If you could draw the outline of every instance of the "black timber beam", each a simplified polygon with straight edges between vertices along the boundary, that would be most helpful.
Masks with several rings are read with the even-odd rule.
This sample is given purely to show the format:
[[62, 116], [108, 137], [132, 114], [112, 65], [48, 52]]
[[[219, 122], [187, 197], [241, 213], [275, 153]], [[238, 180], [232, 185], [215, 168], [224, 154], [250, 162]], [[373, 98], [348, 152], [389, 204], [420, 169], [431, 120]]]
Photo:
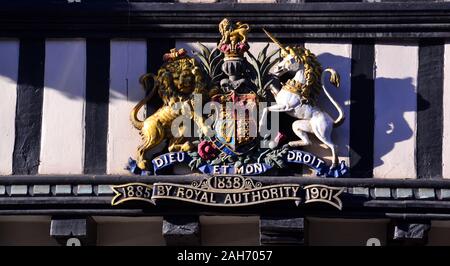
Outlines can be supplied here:
[[36, 3], [32, 1], [5, 1], [0, 12], [0, 37], [19, 37], [23, 36], [36, 37], [117, 37], [210, 39], [217, 40], [219, 36], [217, 25], [225, 17], [251, 24], [250, 40], [267, 39], [261, 28], [265, 28], [280, 38], [403, 38], [441, 38], [450, 37], [450, 2], [359, 3], [355, 2], [332, 3], [256, 4], [217, 3], [212, 4], [127, 2], [84, 2], [77, 4], [72, 4], [47, 0]]
[[260, 245], [305, 245], [305, 224], [306, 220], [302, 217], [291, 217], [269, 216], [260, 216]]
[[163, 182], [181, 184], [190, 184], [205, 177], [200, 175], [173, 176], [136, 176], [82, 175], [76, 176], [64, 175], [45, 175], [21, 176], [0, 176], [0, 215], [48, 215], [81, 216], [106, 215], [121, 216], [169, 216], [175, 214], [189, 216], [196, 216], [211, 213], [225, 215], [241, 215], [296, 216], [367, 218], [417, 219], [433, 219], [448, 220], [450, 216], [450, 180], [444, 179], [393, 180], [364, 178], [313, 178], [289, 176], [256, 176], [251, 178], [255, 181], [259, 181], [265, 186], [280, 184], [298, 184], [302, 186], [317, 184], [345, 188], [340, 197], [343, 204], [343, 209], [339, 210], [331, 206], [313, 203], [297, 205], [293, 202], [274, 202], [257, 205], [228, 208], [217, 206], [208, 206], [176, 201], [162, 200], [154, 204], [147, 202], [128, 202], [115, 206], [110, 205], [115, 193], [111, 189], [110, 185], [114, 185], [138, 182], [149, 184], [157, 182]]
[[[190, 184], [192, 181], [207, 177], [209, 175], [194, 174], [196, 175], [160, 175], [150, 176], [128, 175], [102, 175], [87, 174], [83, 175], [0, 175], [0, 185], [32, 185], [44, 184], [48, 185], [63, 184], [121, 184], [133, 182], [153, 183], [158, 182], [173, 182]], [[450, 178], [434, 179], [403, 179], [395, 177], [391, 179], [369, 178], [324, 178], [310, 177], [288, 176], [251, 176], [253, 180], [261, 182], [265, 184], [274, 184], [293, 183], [302, 185], [317, 184], [322, 184], [332, 186], [365, 187], [372, 188], [376, 187], [397, 188], [420, 188], [424, 187], [431, 188], [450, 188]]]
[[164, 216], [162, 229], [162, 233], [165, 240], [167, 246], [199, 246], [201, 243], [201, 237], [200, 224], [198, 216]]
[[84, 246], [96, 245], [97, 235], [97, 226], [95, 221], [90, 217], [66, 217], [62, 216], [60, 217], [52, 217], [50, 231], [50, 236], [56, 239], [59, 244], [63, 246], [79, 245]]

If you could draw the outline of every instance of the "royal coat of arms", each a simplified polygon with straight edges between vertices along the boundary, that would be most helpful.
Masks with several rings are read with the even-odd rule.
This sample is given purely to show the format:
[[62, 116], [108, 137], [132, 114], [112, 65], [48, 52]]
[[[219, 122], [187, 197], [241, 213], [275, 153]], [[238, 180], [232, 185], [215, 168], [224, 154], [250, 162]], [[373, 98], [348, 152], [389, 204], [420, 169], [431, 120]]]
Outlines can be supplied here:
[[[141, 77], [140, 82], [149, 94], [131, 110], [131, 121], [135, 128], [139, 130], [143, 140], [138, 149], [135, 159], [130, 158], [128, 168], [133, 174], [148, 175], [157, 174], [161, 169], [174, 164], [187, 164], [193, 172], [216, 175], [227, 174], [250, 175], [270, 174], [272, 170], [285, 168], [294, 163], [307, 165], [316, 171], [317, 176], [338, 177], [345, 175], [349, 170], [344, 162], [340, 162], [336, 152], [336, 146], [332, 140], [332, 130], [343, 122], [345, 118], [341, 107], [331, 96], [324, 84], [327, 73], [332, 86], [339, 87], [339, 74], [331, 68], [323, 69], [316, 57], [311, 51], [300, 46], [285, 46], [268, 32], [263, 30], [279, 49], [268, 53], [269, 43], [255, 56], [250, 53], [247, 36], [251, 26], [240, 22], [234, 24], [225, 18], [219, 25], [219, 30], [222, 37], [215, 48], [211, 50], [200, 43], [192, 59], [184, 49], [173, 49], [164, 55], [162, 65], [157, 74], [149, 73]], [[332, 156], [331, 163], [313, 154], [303, 151], [300, 148], [312, 144], [309, 136], [311, 134], [328, 147]], [[278, 113], [285, 113], [296, 119], [291, 130], [296, 134], [296, 139], [286, 139], [286, 128], [278, 130]], [[161, 97], [162, 106], [143, 121], [138, 119], [137, 112], [154, 97]], [[323, 92], [337, 109], [339, 115], [335, 120], [317, 106], [318, 95]], [[150, 155], [153, 149], [167, 139], [167, 152], [158, 156]], [[288, 73], [290, 78], [285, 78]]]

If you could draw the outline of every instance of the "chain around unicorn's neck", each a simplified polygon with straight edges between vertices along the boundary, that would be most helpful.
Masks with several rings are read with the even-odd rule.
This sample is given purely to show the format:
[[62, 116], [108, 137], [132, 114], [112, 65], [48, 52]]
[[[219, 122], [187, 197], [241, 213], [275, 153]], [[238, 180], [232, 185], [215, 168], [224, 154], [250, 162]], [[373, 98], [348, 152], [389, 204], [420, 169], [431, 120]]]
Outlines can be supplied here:
[[296, 73], [293, 79], [294, 80], [302, 84], [306, 83], [305, 82], [304, 73], [304, 69], [302, 68], [300, 68]]

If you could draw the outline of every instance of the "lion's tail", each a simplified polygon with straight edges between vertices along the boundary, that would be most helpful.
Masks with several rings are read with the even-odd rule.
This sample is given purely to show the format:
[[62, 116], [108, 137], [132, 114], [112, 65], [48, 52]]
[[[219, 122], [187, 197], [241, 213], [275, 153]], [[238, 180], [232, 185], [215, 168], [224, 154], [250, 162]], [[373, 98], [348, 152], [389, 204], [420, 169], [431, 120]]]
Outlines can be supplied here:
[[236, 22], [236, 26], [238, 26], [238, 28], [244, 28], [248, 31], [250, 31], [250, 27], [249, 24], [246, 23]]
[[137, 117], [137, 115], [139, 111], [153, 96], [156, 90], [157, 85], [156, 82], [156, 78], [153, 74], [149, 73], [145, 74], [140, 77], [139, 81], [145, 90], [149, 89], [148, 88], [149, 80], [150, 77], [154, 79], [154, 85], [151, 91], [147, 96], [137, 103], [137, 105], [131, 110], [130, 117], [132, 124], [135, 128], [139, 130], [142, 129], [144, 122]]
[[334, 121], [334, 127], [338, 127], [339, 126], [344, 122], [345, 118], [344, 112], [343, 111], [341, 107], [333, 98], [329, 93], [326, 88], [324, 81], [325, 81], [325, 73], [328, 72], [331, 74], [330, 79], [330, 83], [334, 85], [334, 86], [338, 88], [340, 84], [340, 76], [334, 69], [328, 68], [323, 71], [321, 78], [322, 86], [322, 87], [326, 95], [332, 103], [337, 110], [339, 115], [338, 114], [338, 118]]

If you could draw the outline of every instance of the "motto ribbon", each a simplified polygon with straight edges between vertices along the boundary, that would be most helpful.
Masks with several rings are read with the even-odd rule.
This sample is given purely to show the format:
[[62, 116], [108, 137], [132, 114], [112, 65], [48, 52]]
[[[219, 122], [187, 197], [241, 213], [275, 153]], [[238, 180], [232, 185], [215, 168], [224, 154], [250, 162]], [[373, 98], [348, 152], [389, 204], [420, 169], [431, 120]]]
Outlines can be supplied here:
[[[315, 170], [318, 176], [333, 177], [341, 177], [348, 173], [348, 168], [343, 160], [335, 169], [328, 166], [323, 159], [311, 153], [298, 150], [290, 150], [283, 159], [285, 162], [290, 163], [303, 164]], [[246, 163], [237, 167], [231, 164], [227, 165], [218, 165], [204, 164], [197, 168], [199, 171], [205, 174], [224, 175], [224, 174], [251, 175], [258, 175], [266, 172], [273, 167], [264, 163]], [[156, 174], [159, 170], [178, 163], [188, 163], [193, 159], [185, 152], [169, 152], [171, 153], [166, 153], [152, 159], [153, 173]], [[130, 159], [129, 164], [129, 169], [134, 173], [144, 175], [150, 174], [146, 171], [138, 171], [134, 160]]]

